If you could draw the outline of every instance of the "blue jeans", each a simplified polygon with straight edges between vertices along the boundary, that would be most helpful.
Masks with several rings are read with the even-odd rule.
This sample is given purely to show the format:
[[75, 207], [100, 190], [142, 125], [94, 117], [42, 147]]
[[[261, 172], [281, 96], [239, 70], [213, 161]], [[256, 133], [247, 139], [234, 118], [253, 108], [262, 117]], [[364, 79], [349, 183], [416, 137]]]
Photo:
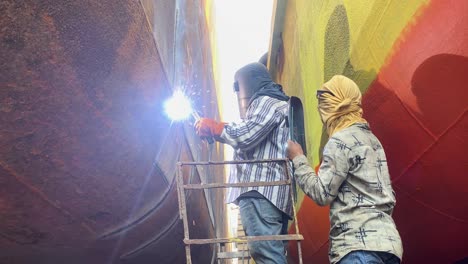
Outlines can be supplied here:
[[358, 251], [353, 251], [344, 256], [337, 264], [400, 264], [400, 259], [396, 256], [390, 253], [384, 252], [370, 251], [356, 250]]
[[[287, 234], [288, 216], [274, 206], [271, 202], [264, 198], [243, 198], [239, 200], [239, 206], [242, 223], [247, 236], [255, 236], [274, 235]], [[256, 241], [248, 244], [250, 254], [257, 264], [286, 264], [287, 262], [285, 254], [285, 243], [282, 241]]]

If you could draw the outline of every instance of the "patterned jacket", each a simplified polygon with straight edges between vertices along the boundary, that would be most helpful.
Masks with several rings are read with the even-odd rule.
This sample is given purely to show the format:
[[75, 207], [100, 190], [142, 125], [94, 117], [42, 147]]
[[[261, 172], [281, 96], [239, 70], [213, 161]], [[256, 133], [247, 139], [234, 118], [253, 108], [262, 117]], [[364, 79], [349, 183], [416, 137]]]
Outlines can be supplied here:
[[380, 251], [392, 253], [401, 259], [403, 251], [401, 239], [391, 215], [396, 202], [395, 194], [392, 188], [384, 149], [379, 141], [370, 130], [367, 124], [356, 124], [334, 134], [329, 140], [324, 148], [323, 155], [323, 160], [317, 175], [308, 163], [307, 158], [303, 155], [295, 157], [293, 161], [296, 181], [306, 194], [318, 204], [322, 206], [330, 204], [330, 217], [331, 227], [329, 236], [330, 242], [329, 258], [331, 263], [336, 263], [349, 252], [357, 250]]

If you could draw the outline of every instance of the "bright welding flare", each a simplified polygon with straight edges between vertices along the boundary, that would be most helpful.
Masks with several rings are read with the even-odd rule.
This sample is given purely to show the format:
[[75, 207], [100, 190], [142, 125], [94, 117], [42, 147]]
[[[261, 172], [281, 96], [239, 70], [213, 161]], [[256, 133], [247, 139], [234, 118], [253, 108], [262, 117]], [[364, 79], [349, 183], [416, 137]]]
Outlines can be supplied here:
[[[190, 115], [197, 121], [201, 119], [200, 115], [193, 109], [190, 100], [179, 90], [177, 90], [172, 97], [167, 100], [164, 105], [165, 110], [166, 114], [171, 120], [176, 121], [182, 121], [187, 119]], [[213, 144], [214, 142], [213, 138], [208, 137], [204, 139], [206, 139], [209, 144]]]
[[174, 92], [173, 96], [166, 101], [164, 105], [164, 107], [166, 114], [171, 120], [176, 121], [186, 120], [191, 115], [194, 113], [190, 100], [186, 97], [182, 91], [178, 90]]

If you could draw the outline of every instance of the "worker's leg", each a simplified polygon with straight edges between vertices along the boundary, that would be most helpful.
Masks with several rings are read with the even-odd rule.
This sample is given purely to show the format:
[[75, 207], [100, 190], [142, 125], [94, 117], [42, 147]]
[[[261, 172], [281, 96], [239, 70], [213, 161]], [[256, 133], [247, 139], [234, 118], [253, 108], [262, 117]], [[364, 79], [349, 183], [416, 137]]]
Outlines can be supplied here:
[[[287, 235], [288, 233], [288, 228], [289, 216], [284, 213], [282, 213], [283, 220], [282, 223], [282, 228], [281, 235]], [[288, 240], [284, 240], [283, 243], [285, 254], [287, 257], [288, 255], [287, 253], [289, 242]]]
[[400, 264], [400, 259], [396, 256], [390, 253], [384, 252], [377, 252], [377, 253], [381, 259], [382, 259], [385, 264]]
[[340, 260], [338, 264], [399, 264], [400, 260], [394, 255], [389, 253], [383, 252], [368, 251], [360, 250], [356, 250], [358, 251], [353, 251], [349, 253]]
[[[247, 236], [281, 235], [283, 229], [283, 213], [270, 202], [266, 199], [260, 198], [244, 198], [239, 201], [239, 205], [242, 223]], [[249, 250], [252, 257], [257, 264], [286, 264], [285, 250], [283, 242], [284, 241], [279, 240], [275, 241], [258, 241], [249, 243]]]

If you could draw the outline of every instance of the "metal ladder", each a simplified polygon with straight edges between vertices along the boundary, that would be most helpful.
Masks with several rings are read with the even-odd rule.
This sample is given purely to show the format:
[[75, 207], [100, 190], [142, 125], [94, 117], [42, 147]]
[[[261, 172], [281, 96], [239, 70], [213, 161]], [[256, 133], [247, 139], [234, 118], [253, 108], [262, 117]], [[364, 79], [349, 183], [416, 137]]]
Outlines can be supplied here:
[[[192, 264], [191, 255], [191, 245], [196, 245], [217, 244], [217, 259], [219, 264], [221, 259], [246, 259], [249, 257], [247, 252], [222, 252], [222, 249], [226, 243], [245, 243], [256, 241], [271, 241], [275, 240], [286, 241], [297, 241], [299, 264], [303, 264], [302, 257], [301, 242], [304, 238], [299, 232], [293, 190], [293, 182], [289, 170], [289, 160], [285, 159], [271, 159], [267, 160], [226, 161], [187, 162], [178, 162], [176, 178], [178, 194], [180, 219], [183, 221], [184, 235], [184, 240], [187, 264]], [[271, 186], [278, 186], [281, 185], [291, 185], [291, 189], [290, 194], [292, 202], [293, 212], [293, 218], [296, 234], [261, 236], [248, 236], [228, 238], [196, 239], [190, 239], [189, 234], [189, 228], [186, 204], [186, 196], [185, 191], [190, 190], [199, 190], [217, 188], [233, 188], [248, 187]], [[190, 184], [185, 184], [183, 176], [183, 166], [215, 166], [231, 164], [247, 164], [250, 163], [282, 163], [286, 172], [286, 179], [281, 181], [261, 182], [229, 183], [212, 183]]]

